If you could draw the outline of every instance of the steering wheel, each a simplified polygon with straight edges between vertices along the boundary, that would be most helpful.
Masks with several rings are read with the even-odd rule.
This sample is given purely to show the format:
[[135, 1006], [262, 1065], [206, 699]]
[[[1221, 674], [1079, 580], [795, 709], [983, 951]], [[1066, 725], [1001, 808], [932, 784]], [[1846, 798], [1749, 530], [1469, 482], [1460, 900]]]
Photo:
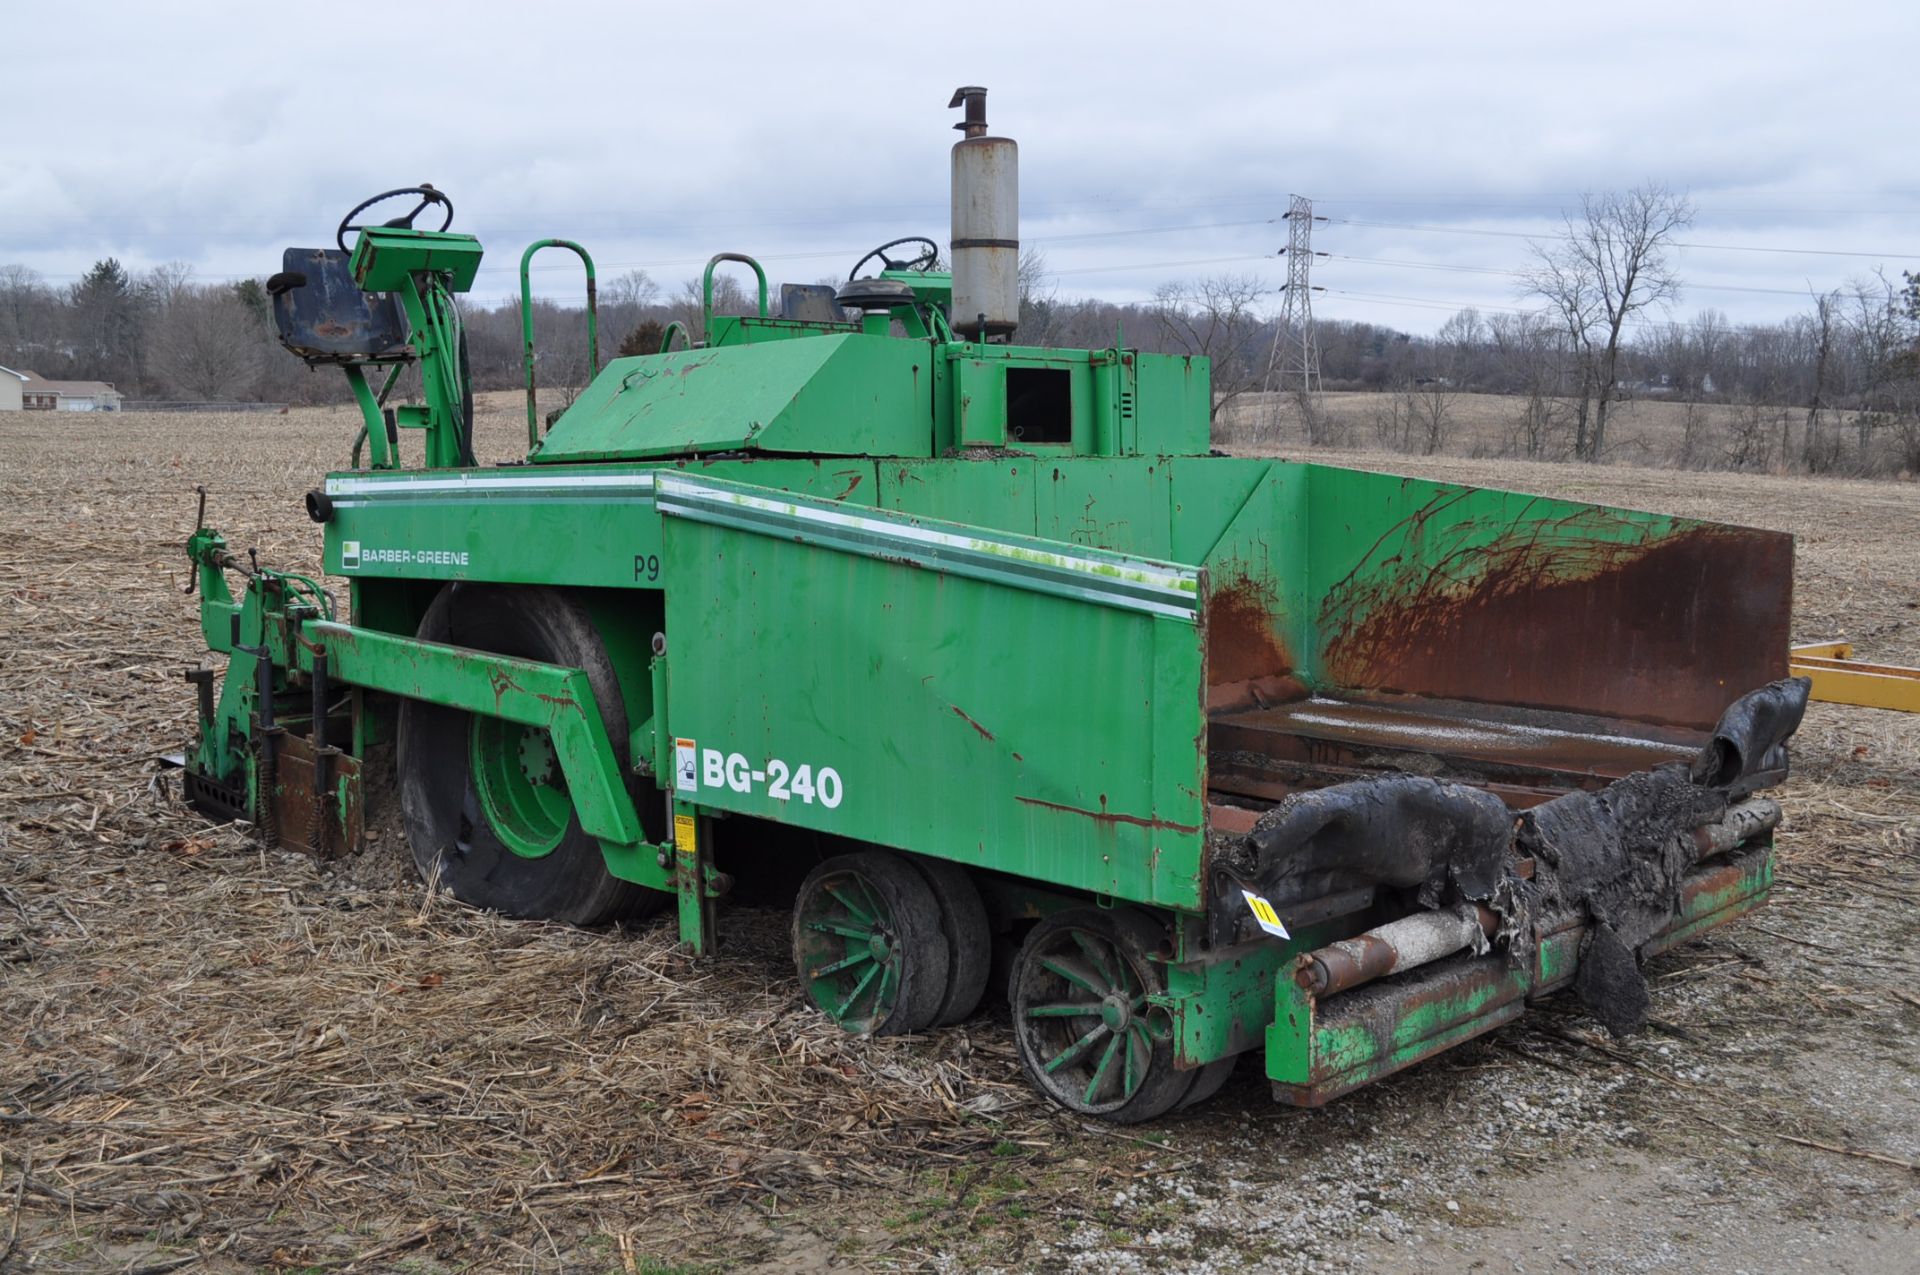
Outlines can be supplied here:
[[[393, 189], [371, 197], [353, 208], [340, 223], [337, 232], [337, 243], [342, 252], [350, 251], [347, 241], [348, 233], [369, 228], [413, 228], [414, 219], [431, 205], [441, 205], [444, 209], [443, 223], [437, 230], [444, 231], [450, 226], [453, 216], [453, 207], [449, 198], [430, 184], [424, 183], [415, 187]], [[360, 223], [353, 219], [370, 207], [389, 199], [408, 195], [418, 195], [421, 201], [404, 216], [377, 223]]]
[[[884, 270], [910, 270], [923, 273], [932, 270], [937, 263], [939, 255], [938, 245], [926, 237], [910, 236], [891, 241], [873, 250], [859, 260], [849, 275], [849, 281], [859, 278], [861, 267], [878, 257]], [[889, 250], [907, 244], [923, 245], [922, 250], [910, 257], [896, 259], [889, 255]]]

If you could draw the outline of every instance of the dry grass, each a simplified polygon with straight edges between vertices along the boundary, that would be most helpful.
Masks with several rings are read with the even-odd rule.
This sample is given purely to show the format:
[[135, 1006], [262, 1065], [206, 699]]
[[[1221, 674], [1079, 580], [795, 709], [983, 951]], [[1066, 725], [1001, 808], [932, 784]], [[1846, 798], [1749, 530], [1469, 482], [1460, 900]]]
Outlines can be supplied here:
[[[767, 913], [730, 928], [728, 954], [696, 971], [674, 951], [668, 929], [606, 935], [504, 921], [418, 892], [399, 846], [381, 844], [343, 873], [323, 874], [185, 812], [155, 758], [189, 738], [191, 708], [179, 671], [201, 660], [193, 601], [181, 596], [194, 480], [213, 488], [209, 516], [268, 560], [312, 567], [317, 540], [294, 500], [351, 434], [336, 413], [282, 417], [123, 417], [13, 433], [7, 481], [0, 651], [0, 977], [9, 1032], [0, 1078], [7, 1176], [42, 1269], [99, 1269], [104, 1254], [184, 1239], [243, 1268], [373, 1263], [412, 1246], [494, 1265], [558, 1254], [548, 1233], [627, 1235], [640, 1219], [642, 1255], [733, 1224], [730, 1205], [749, 1197], [768, 1210], [855, 1184], [883, 1190], [903, 1172], [1019, 1137], [1038, 1116], [1003, 1042], [954, 1032], [933, 1043], [854, 1042], [799, 1006], [791, 991], [782, 919]], [[980, 1119], [1013, 1107], [1012, 1125]]]
[[[1618, 400], [1609, 408], [1606, 460], [1613, 465], [1774, 473], [1804, 468], [1806, 407], [1683, 402], [1665, 395]], [[1427, 450], [1426, 421], [1439, 414], [1437, 454], [1475, 458], [1521, 458], [1530, 454], [1520, 423], [1526, 400], [1516, 396], [1461, 392], [1415, 392], [1414, 398], [1383, 392], [1328, 392], [1320, 402], [1326, 441], [1333, 447], [1419, 452]], [[1234, 400], [1219, 423], [1219, 433], [1233, 446], [1305, 445], [1305, 429], [1292, 402], [1256, 392]], [[1823, 415], [1823, 441], [1830, 450], [1824, 469], [1836, 473], [1897, 475], [1904, 465], [1899, 440], [1888, 430], [1876, 431], [1865, 453], [1861, 452], [1850, 413], [1830, 410]], [[1563, 419], [1540, 440], [1539, 460], [1565, 460], [1572, 451], [1572, 403], [1555, 404]], [[1399, 438], [1390, 424], [1392, 408], [1410, 402], [1417, 422], [1411, 444]], [[1782, 464], [1782, 431], [1786, 434], [1790, 465]]]
[[[397, 845], [382, 843], [344, 871], [323, 873], [297, 855], [269, 854], [184, 810], [155, 758], [188, 739], [192, 706], [178, 672], [202, 659], [182, 551], [196, 481], [213, 489], [208, 518], [276, 564], [313, 569], [318, 542], [297, 495], [344, 456], [354, 417], [316, 409], [277, 417], [7, 418], [0, 426], [0, 534], [0, 1022], [0, 1270], [648, 1270], [656, 1257], [763, 1253], [792, 1218], [823, 1234], [854, 1237], [929, 1195], [940, 1206], [861, 1244], [870, 1259], [914, 1268], [930, 1249], [1028, 1242], [1031, 1212], [1054, 1234], [1094, 1217], [1157, 1149], [1085, 1129], [1037, 1105], [1020, 1082], [1004, 1029], [990, 1021], [912, 1041], [851, 1041], [800, 1008], [788, 972], [783, 916], [745, 911], [729, 916], [723, 955], [696, 968], [672, 950], [667, 928], [596, 934], [497, 919], [421, 893]], [[1916, 488], [1363, 456], [1345, 460], [1786, 527], [1804, 535], [1798, 634], [1848, 635], [1879, 657], [1919, 659]], [[1920, 806], [1920, 720], [1822, 707], [1808, 721], [1783, 849], [1792, 890], [1836, 895], [1865, 873], [1910, 903]], [[1182, 1125], [1183, 1163], [1204, 1164], [1259, 1121], [1274, 1151], [1327, 1173], [1377, 1119], [1442, 1139], [1456, 1088], [1491, 1068], [1509, 1086], [1546, 1073], [1488, 1047], [1355, 1096], [1328, 1113], [1282, 1113], [1251, 1084], [1216, 1119]], [[498, 396], [484, 421], [483, 455], [508, 456], [520, 429], [512, 396]], [[1012, 1213], [984, 1185], [1006, 1164], [1023, 1172]], [[1605, 1071], [1605, 1057], [1563, 1051], [1552, 1067]], [[1838, 1136], [1796, 1116], [1808, 1137]]]

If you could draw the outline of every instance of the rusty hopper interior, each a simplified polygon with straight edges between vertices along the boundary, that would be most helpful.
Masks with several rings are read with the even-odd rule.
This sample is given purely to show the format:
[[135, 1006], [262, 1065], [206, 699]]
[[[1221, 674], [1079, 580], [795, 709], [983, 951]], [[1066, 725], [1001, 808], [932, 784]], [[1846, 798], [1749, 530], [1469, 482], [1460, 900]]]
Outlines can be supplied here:
[[[1642, 958], [1761, 903], [1770, 884], [1769, 838], [1779, 807], [1751, 793], [1785, 775], [1783, 740], [1797, 722], [1806, 688], [1786, 678], [1793, 544], [1785, 534], [1323, 466], [1275, 465], [1208, 556], [1206, 752], [1217, 942], [1252, 937], [1246, 916], [1223, 925], [1235, 895], [1250, 886], [1296, 937], [1332, 921], [1335, 943], [1292, 959], [1299, 995], [1267, 1028], [1268, 1071], [1281, 1098], [1313, 1105], [1512, 1018], [1526, 1000], [1573, 982], [1599, 916]], [[1598, 959], [1583, 995], [1609, 1025], [1630, 1031], [1645, 1009], [1637, 973], [1603, 982]], [[1619, 851], [1610, 867], [1558, 859], [1569, 829], [1594, 833]], [[1740, 753], [1739, 771], [1718, 774], [1722, 792], [1684, 815], [1708, 762], [1728, 747]], [[1571, 880], [1618, 873], [1599, 903]], [[1518, 961], [1483, 955], [1496, 938]], [[1627, 861], [1667, 854], [1660, 871]]]
[[1388, 770], [1436, 776], [1484, 787], [1517, 809], [1695, 755], [1735, 696], [1787, 675], [1792, 538], [1778, 533], [1321, 466], [1290, 466], [1248, 499], [1253, 508], [1293, 487], [1304, 495], [1267, 537], [1227, 538], [1207, 561], [1214, 579], [1208, 619], [1209, 789], [1222, 805], [1252, 807], [1300, 791]]

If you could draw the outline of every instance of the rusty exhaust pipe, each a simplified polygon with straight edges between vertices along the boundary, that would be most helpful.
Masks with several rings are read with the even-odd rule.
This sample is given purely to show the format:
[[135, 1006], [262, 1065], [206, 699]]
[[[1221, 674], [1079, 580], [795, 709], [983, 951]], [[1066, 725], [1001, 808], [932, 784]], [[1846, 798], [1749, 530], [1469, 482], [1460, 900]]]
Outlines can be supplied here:
[[1498, 928], [1498, 917], [1484, 905], [1470, 904], [1453, 909], [1417, 913], [1300, 956], [1296, 965], [1295, 982], [1316, 996], [1329, 996], [1395, 973], [1421, 966], [1469, 947], [1482, 947]]
[[[1299, 956], [1294, 975], [1297, 984], [1317, 997], [1331, 996], [1383, 977], [1422, 966], [1471, 947], [1482, 950], [1498, 929], [1498, 916], [1481, 903], [1451, 909], [1417, 913]], [[1769, 798], [1751, 798], [1730, 808], [1720, 820], [1683, 832], [1676, 838], [1697, 862], [1723, 854], [1778, 826], [1782, 817], [1781, 806]]]

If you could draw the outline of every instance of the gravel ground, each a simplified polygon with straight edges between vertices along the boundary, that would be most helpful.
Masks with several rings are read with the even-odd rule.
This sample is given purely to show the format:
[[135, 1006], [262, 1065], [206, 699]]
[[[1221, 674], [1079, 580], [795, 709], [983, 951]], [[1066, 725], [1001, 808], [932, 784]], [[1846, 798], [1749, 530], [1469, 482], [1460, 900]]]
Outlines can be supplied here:
[[[183, 741], [192, 707], [177, 672], [195, 650], [192, 602], [177, 595], [195, 481], [213, 488], [210, 517], [273, 562], [309, 566], [316, 543], [297, 498], [345, 449], [353, 418], [324, 409], [278, 417], [8, 421], [0, 527], [11, 549], [0, 575], [0, 894], [0, 1271], [164, 1270], [973, 1271], [1920, 1271], [1920, 718], [1816, 704], [1800, 736], [1773, 906], [1653, 963], [1653, 1030], [1611, 1041], [1567, 1001], [1315, 1112], [1275, 1105], [1249, 1061], [1214, 1103], [1140, 1131], [1066, 1120], [1025, 1096], [996, 1016], [904, 1043], [837, 1040], [793, 1008], [775, 912], [735, 911], [722, 922], [728, 953], [696, 977], [652, 931], [596, 936], [502, 921], [421, 896], [390, 844], [341, 875], [208, 828], [155, 783], [152, 756]], [[1865, 656], [1920, 664], [1920, 488], [1907, 485], [1355, 455], [1318, 458], [1787, 529], [1801, 536], [1795, 638], [1852, 637]], [[517, 431], [510, 395], [491, 405], [489, 441], [504, 455]]]

